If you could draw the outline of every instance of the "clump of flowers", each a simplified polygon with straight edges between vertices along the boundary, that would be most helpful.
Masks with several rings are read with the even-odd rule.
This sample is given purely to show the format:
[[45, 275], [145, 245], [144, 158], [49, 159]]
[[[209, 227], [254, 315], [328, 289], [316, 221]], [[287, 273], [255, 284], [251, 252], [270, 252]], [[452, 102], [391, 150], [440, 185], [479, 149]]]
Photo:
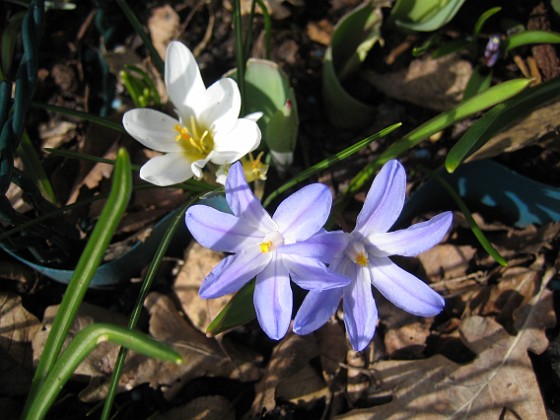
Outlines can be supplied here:
[[193, 206], [186, 213], [186, 224], [197, 241], [211, 249], [233, 253], [222, 261], [203, 282], [199, 294], [204, 298], [213, 298], [237, 291], [247, 282], [256, 277], [254, 300], [258, 321], [267, 335], [274, 339], [281, 339], [288, 329], [292, 311], [292, 300], [290, 278], [301, 287], [309, 291], [294, 320], [294, 331], [298, 334], [308, 334], [322, 326], [336, 311], [342, 298], [345, 324], [352, 348], [359, 351], [364, 349], [373, 338], [378, 320], [378, 314], [372, 290], [372, 285], [397, 307], [418, 316], [434, 316], [444, 308], [444, 299], [418, 278], [400, 268], [390, 260], [391, 255], [414, 256], [430, 248], [442, 240], [452, 224], [452, 212], [444, 212], [425, 222], [416, 224], [406, 229], [388, 232], [397, 219], [404, 205], [406, 182], [406, 172], [398, 161], [393, 160], [385, 164], [372, 184], [354, 230], [350, 234], [340, 231], [328, 232], [323, 229], [331, 208], [331, 195], [326, 186], [317, 183], [304, 187], [284, 200], [271, 218], [254, 196], [248, 186], [240, 163], [234, 164], [227, 175], [226, 186], [226, 198], [233, 214], [224, 213], [204, 205]]
[[258, 147], [262, 135], [256, 121], [259, 115], [252, 115], [245, 118], [239, 118], [241, 103], [239, 88], [234, 80], [227, 78], [219, 80], [206, 89], [196, 62], [190, 50], [180, 42], [174, 41], [168, 45], [165, 64], [165, 85], [171, 101], [176, 109], [177, 119], [156, 110], [140, 108], [127, 111], [123, 117], [123, 125], [130, 135], [145, 146], [165, 154], [150, 159], [140, 170], [141, 178], [156, 185], [165, 186], [181, 182], [194, 177], [202, 178], [202, 170], [208, 162], [220, 165], [233, 163]]

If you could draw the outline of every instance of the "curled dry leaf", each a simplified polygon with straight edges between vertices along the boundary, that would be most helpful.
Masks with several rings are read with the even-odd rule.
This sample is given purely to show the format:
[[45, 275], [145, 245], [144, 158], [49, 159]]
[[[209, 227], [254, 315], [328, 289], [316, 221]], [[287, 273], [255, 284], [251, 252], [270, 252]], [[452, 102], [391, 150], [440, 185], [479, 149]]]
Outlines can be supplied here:
[[0, 372], [2, 372], [2, 380], [0, 386], [0, 392], [4, 395], [22, 395], [26, 394], [31, 383], [32, 375], [32, 356], [31, 341], [40, 328], [40, 321], [23, 307], [20, 296], [6, 293], [0, 293]]
[[[222, 347], [213, 339], [208, 338], [193, 327], [182, 317], [169, 297], [156, 293], [151, 293], [147, 298], [145, 304], [150, 314], [150, 334], [155, 338], [172, 346], [182, 355], [184, 363], [180, 365], [139, 356], [125, 366], [125, 371], [119, 383], [119, 390], [129, 390], [143, 383], [147, 383], [154, 388], [162, 388], [165, 397], [170, 399], [186, 384], [192, 379], [208, 375], [225, 377], [242, 381], [256, 381], [260, 376], [260, 372], [254, 365], [260, 359], [246, 349], [240, 350], [224, 342]], [[92, 401], [102, 399], [107, 392], [108, 378], [103, 378], [99, 383], [91, 384], [87, 389], [80, 393], [81, 400]]]
[[[317, 356], [318, 352], [317, 346], [313, 335], [300, 336], [289, 332], [288, 335], [275, 347], [262, 378], [257, 384], [255, 388], [256, 395], [251, 408], [249, 416], [253, 418], [260, 418], [263, 414], [272, 410], [276, 407], [277, 390], [282, 382], [290, 382], [290, 378], [296, 377], [297, 378], [306, 367], [311, 359]], [[302, 386], [299, 390], [303, 394], [316, 392], [319, 390], [311, 390]], [[313, 386], [317, 383], [316, 378], [313, 378]], [[290, 397], [296, 399], [299, 397], [292, 394]], [[308, 375], [308, 372], [303, 372], [303, 376]]]
[[378, 90], [388, 96], [417, 105], [439, 111], [448, 110], [459, 103], [472, 72], [472, 66], [468, 61], [460, 59], [458, 55], [449, 55], [444, 57], [436, 59], [429, 57], [413, 60], [408, 69], [392, 73], [380, 74], [369, 72], [364, 75], [368, 81]]
[[175, 279], [174, 290], [181, 303], [182, 309], [196, 328], [204, 333], [212, 321], [220, 312], [231, 298], [231, 294], [214, 299], [204, 299], [199, 296], [198, 291], [202, 282], [211, 271], [224, 257], [223, 253], [216, 252], [202, 246], [195, 241], [192, 241], [185, 251], [184, 263]]
[[381, 361], [375, 367], [376, 384], [371, 394], [392, 398], [390, 403], [366, 409], [353, 410], [338, 418], [367, 419], [399, 419], [472, 418], [477, 419], [500, 418], [505, 413], [513, 414], [516, 418], [529, 419], [543, 419], [547, 417], [528, 351], [539, 354], [547, 348], [548, 342], [544, 332], [545, 328], [553, 326], [556, 320], [552, 303], [552, 292], [546, 288], [546, 283], [555, 274], [550, 270], [545, 276], [540, 289], [530, 302], [516, 310], [514, 314], [517, 335], [513, 336], [507, 333], [502, 326], [489, 317], [474, 316], [466, 319], [461, 323], [460, 330], [464, 342], [477, 356], [474, 361], [465, 365], [459, 365], [439, 355], [424, 360], [404, 361]]

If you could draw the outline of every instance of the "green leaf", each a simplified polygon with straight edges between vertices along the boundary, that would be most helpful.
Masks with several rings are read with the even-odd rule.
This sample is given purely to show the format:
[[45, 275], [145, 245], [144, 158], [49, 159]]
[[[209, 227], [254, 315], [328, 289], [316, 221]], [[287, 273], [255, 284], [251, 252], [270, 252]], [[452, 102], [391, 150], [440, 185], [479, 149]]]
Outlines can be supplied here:
[[366, 2], [343, 17], [335, 27], [330, 44], [325, 54], [323, 65], [322, 90], [326, 108], [330, 120], [333, 125], [344, 128], [361, 128], [371, 123], [375, 108], [353, 97], [345, 88], [342, 83], [345, 79], [355, 76], [370, 49], [377, 43], [382, 43], [380, 32], [382, 17], [379, 8], [374, 6], [373, 2]]
[[526, 45], [533, 44], [542, 44], [551, 43], [556, 44], [560, 43], [560, 33], [553, 32], [549, 31], [533, 30], [529, 30], [514, 34], [508, 37], [505, 42], [505, 48], [507, 52], [515, 48]]
[[464, 101], [481, 92], [489, 88], [491, 84], [493, 74], [492, 70], [478, 65], [474, 69], [468, 82], [463, 94], [463, 101]]
[[414, 31], [430, 32], [439, 29], [449, 22], [454, 17], [461, 7], [465, 0], [397, 0], [397, 1], [391, 12], [391, 19], [397, 26]]
[[181, 355], [174, 350], [146, 335], [138, 332], [131, 331], [123, 327], [107, 324], [92, 324], [79, 331], [65, 350], [56, 361], [30, 403], [29, 408], [24, 418], [29, 419], [42, 419], [46, 416], [47, 412], [64, 386], [78, 366], [100, 342], [109, 341], [126, 347], [138, 353], [151, 357], [178, 364], [183, 362]]
[[545, 105], [550, 101], [560, 97], [560, 79], [556, 78], [531, 88], [511, 99], [497, 105], [489, 111], [467, 130], [449, 152], [446, 158], [445, 164], [447, 171], [452, 172], [469, 156], [481, 147], [495, 135], [519, 119], [540, 107]]
[[492, 8], [487, 10], [483, 13], [480, 16], [477, 20], [473, 28], [473, 38], [475, 41], [478, 37], [482, 28], [489, 18], [501, 11], [501, 7], [494, 7]]
[[56, 362], [65, 339], [85, 294], [89, 284], [101, 262], [115, 230], [126, 208], [131, 195], [132, 187], [132, 180], [129, 156], [125, 149], [121, 148], [118, 152], [113, 177], [113, 182], [110, 194], [80, 258], [71, 280], [65, 293], [54, 321], [34, 376], [26, 404], [26, 408], [32, 402], [39, 387], [44, 381]]
[[[261, 129], [263, 142], [267, 145], [269, 149], [281, 153], [292, 153], [296, 143], [299, 123], [296, 98], [287, 76], [276, 63], [267, 60], [257, 59], [250, 59], [247, 63], [245, 77], [245, 113], [262, 112], [263, 116], [259, 119], [258, 124]], [[229, 71], [225, 76], [238, 80], [236, 69]]]
[[206, 330], [207, 334], [216, 335], [234, 327], [246, 324], [256, 318], [253, 302], [253, 295], [255, 283], [254, 281], [250, 281], [237, 292], [210, 324]]
[[452, 109], [439, 114], [435, 117], [413, 130], [390, 146], [373, 162], [369, 164], [356, 175], [352, 180], [346, 192], [345, 197], [352, 195], [359, 191], [362, 187], [384, 163], [391, 159], [398, 157], [403, 153], [434, 134], [474, 114], [504, 101], [516, 95], [526, 88], [532, 81], [528, 79], [514, 79], [490, 88], [462, 102]]

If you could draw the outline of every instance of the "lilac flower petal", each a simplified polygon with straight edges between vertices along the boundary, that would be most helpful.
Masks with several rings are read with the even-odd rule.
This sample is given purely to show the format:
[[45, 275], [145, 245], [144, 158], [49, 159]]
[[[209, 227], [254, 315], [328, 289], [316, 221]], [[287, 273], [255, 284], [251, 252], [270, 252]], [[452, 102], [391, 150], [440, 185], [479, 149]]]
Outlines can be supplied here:
[[234, 253], [239, 252], [246, 248], [249, 249], [260, 250], [258, 245], [263, 239], [263, 235], [247, 224], [242, 219], [230, 214], [221, 212], [211, 207], [204, 205], [196, 205], [191, 207], [186, 211], [185, 220], [188, 229], [195, 239], [203, 246], [218, 251], [224, 251]]
[[180, 42], [172, 41], [167, 48], [165, 67], [165, 85], [171, 101], [178, 110], [184, 121], [189, 121], [191, 116], [197, 117], [195, 110], [200, 109], [206, 106], [204, 102], [206, 89], [194, 56], [186, 46]]
[[327, 220], [330, 210], [332, 202], [332, 196], [328, 188], [322, 184], [317, 183], [305, 186], [288, 197], [280, 204], [272, 217], [274, 221], [278, 224], [279, 231], [283, 236], [286, 243], [288, 244], [307, 239], [320, 230]]
[[332, 288], [343, 287], [350, 283], [350, 279], [344, 275], [336, 273], [328, 269], [325, 265], [314, 258], [310, 258], [294, 255], [284, 255], [280, 257], [291, 275], [291, 279], [302, 288], [308, 290], [327, 290]]
[[370, 271], [366, 268], [360, 267], [352, 262], [348, 262], [348, 267], [353, 266], [351, 270], [346, 269], [344, 274], [350, 274], [350, 270], [354, 272], [352, 276], [353, 280], [350, 285], [344, 288], [343, 297], [344, 320], [348, 336], [354, 350], [359, 351], [363, 350], [371, 341], [375, 332], [378, 319], [378, 313], [371, 288], [371, 276]]
[[221, 261], [205, 279], [200, 287], [199, 294], [202, 298], [209, 299], [219, 297], [237, 291], [245, 284], [263, 270], [271, 260], [271, 253], [265, 253], [241, 252], [227, 257]]
[[330, 263], [334, 257], [343, 251], [348, 246], [349, 235], [342, 231], [331, 232], [323, 231], [304, 241], [289, 245], [285, 245], [278, 248], [277, 252], [281, 254], [290, 255], [298, 255], [302, 257], [316, 258], [323, 262]]
[[244, 219], [250, 225], [264, 233], [276, 231], [277, 225], [255, 197], [248, 185], [244, 176], [243, 169], [241, 163], [237, 162], [230, 168], [226, 181], [225, 190], [226, 188], [226, 200], [234, 215]]
[[293, 329], [296, 334], [304, 335], [312, 332], [316, 330], [326, 323], [335, 313], [342, 297], [343, 288], [336, 288], [323, 291], [309, 291], [295, 317]]
[[366, 198], [365, 202], [361, 211], [357, 218], [355, 231], [366, 237], [373, 233], [380, 233], [385, 232], [394, 224], [401, 212], [404, 204], [406, 185], [406, 174], [404, 169], [400, 163], [395, 160], [391, 160], [384, 165], [374, 180]]
[[199, 117], [199, 121], [208, 129], [214, 133], [222, 131], [229, 132], [238, 119], [241, 105], [241, 96], [236, 82], [229, 78], [225, 78], [217, 81], [206, 90], [206, 108], [201, 111]]
[[160, 186], [167, 186], [182, 182], [193, 177], [193, 173], [190, 166], [182, 153], [169, 153], [164, 155], [155, 157], [151, 159], [142, 166], [140, 172], [140, 177], [150, 183]]
[[373, 246], [368, 246], [368, 252], [376, 256], [388, 256], [392, 255], [411, 256], [415, 256], [431, 248], [442, 240], [448, 231], [452, 223], [453, 216], [452, 212], [444, 212], [427, 221], [413, 225], [406, 229], [386, 233], [372, 234], [367, 238]]
[[125, 129], [132, 137], [144, 146], [154, 150], [167, 153], [170, 152], [179, 152], [183, 149], [175, 139], [177, 132], [174, 127], [180, 122], [178, 120], [158, 111], [150, 109], [134, 109], [126, 112], [123, 116], [122, 122]]
[[293, 302], [288, 271], [284, 266], [279, 258], [273, 257], [264, 270], [257, 275], [253, 299], [258, 321], [265, 333], [271, 338], [277, 340], [281, 339], [287, 333], [291, 319]]
[[418, 278], [399, 267], [386, 257], [381, 257], [373, 259], [370, 266], [372, 274], [373, 285], [390, 301], [396, 306], [414, 315], [423, 316], [434, 316], [441, 312], [445, 304], [444, 299]]

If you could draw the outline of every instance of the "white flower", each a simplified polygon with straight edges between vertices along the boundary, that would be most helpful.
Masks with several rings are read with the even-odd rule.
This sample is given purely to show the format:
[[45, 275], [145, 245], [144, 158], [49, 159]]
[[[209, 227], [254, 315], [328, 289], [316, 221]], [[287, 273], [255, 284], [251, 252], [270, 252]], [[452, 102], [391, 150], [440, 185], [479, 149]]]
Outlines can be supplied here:
[[241, 99], [239, 90], [235, 81], [227, 78], [219, 80], [207, 89], [204, 84], [197, 64], [190, 50], [180, 42], [174, 41], [168, 45], [165, 66], [165, 84], [171, 101], [176, 109], [178, 120], [161, 112], [150, 109], [132, 109], [123, 115], [123, 125], [130, 135], [145, 146], [165, 154], [151, 159], [140, 169], [140, 177], [148, 182], [161, 186], [171, 185], [195, 177], [199, 178], [203, 175], [201, 170], [209, 161], [218, 165], [235, 162], [260, 144], [261, 134], [254, 118], [239, 118]]

